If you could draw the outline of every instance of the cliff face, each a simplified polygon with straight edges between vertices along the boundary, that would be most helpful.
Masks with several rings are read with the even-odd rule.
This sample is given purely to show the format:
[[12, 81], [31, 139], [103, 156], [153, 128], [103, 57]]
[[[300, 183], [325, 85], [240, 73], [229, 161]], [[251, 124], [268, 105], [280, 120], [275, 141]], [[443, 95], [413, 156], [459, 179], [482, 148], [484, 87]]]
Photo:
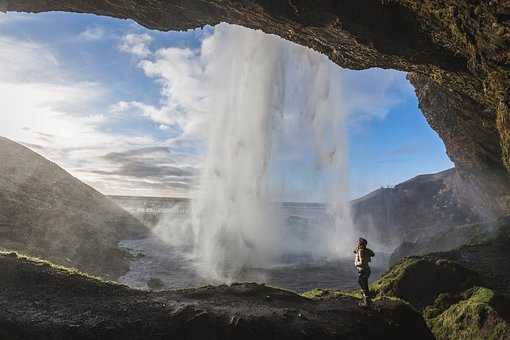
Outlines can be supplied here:
[[410, 241], [424, 236], [433, 235], [454, 226], [471, 223], [488, 218], [487, 214], [492, 212], [479, 209], [478, 204], [478, 196], [467, 195], [465, 191], [466, 186], [456, 169], [450, 169], [439, 173], [427, 175], [421, 175], [397, 185], [393, 188], [382, 188], [352, 202], [352, 210], [353, 220], [358, 230], [368, 236], [386, 244], [396, 245], [405, 240]]
[[172, 1], [94, 0], [90, 1], [74, 0], [51, 1], [45, 0], [2, 0], [0, 10], [37, 12], [55, 10], [92, 13], [122, 18], [130, 18], [149, 28], [163, 30], [179, 30], [226, 22], [264, 30], [326, 54], [338, 65], [352, 69], [362, 69], [372, 67], [391, 68], [410, 72], [409, 76], [416, 88], [421, 106], [432, 126], [444, 140], [447, 150], [459, 169], [459, 173], [470, 181], [477, 192], [491, 198], [487, 204], [495, 211], [510, 211], [510, 194], [508, 172], [510, 168], [510, 97], [508, 89], [510, 84], [510, 4], [505, 0], [426, 0], [417, 2], [413, 0], [325, 0], [312, 2], [301, 0], [204, 0]]
[[0, 137], [0, 247], [19, 251], [36, 256], [41, 256], [61, 264], [76, 266], [82, 270], [107, 277], [117, 277], [128, 270], [129, 264], [127, 257], [118, 249], [117, 244], [120, 240], [144, 235], [148, 231], [141, 223], [101, 194], [73, 177], [58, 166], [25, 147], [4, 138]]

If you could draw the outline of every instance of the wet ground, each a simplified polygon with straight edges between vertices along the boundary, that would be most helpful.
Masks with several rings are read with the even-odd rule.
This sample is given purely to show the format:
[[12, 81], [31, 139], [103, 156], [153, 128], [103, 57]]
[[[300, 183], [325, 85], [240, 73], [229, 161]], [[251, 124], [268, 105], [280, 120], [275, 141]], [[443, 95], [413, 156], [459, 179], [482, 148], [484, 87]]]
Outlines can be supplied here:
[[[162, 285], [157, 289], [176, 289], [198, 287], [210, 284], [220, 284], [198, 274], [188, 249], [170, 246], [156, 237], [152, 237], [147, 239], [122, 241], [120, 246], [128, 250], [133, 256], [130, 271], [118, 280], [134, 288], [148, 289], [147, 283], [152, 280]], [[257, 268], [245, 269], [235, 281], [242, 282], [256, 282], [297, 292], [302, 292], [316, 288], [332, 288], [346, 290], [358, 288], [357, 276], [352, 259], [332, 260], [307, 258], [303, 256], [299, 257], [287, 257], [281, 264], [276, 264], [270, 268]], [[371, 281], [376, 279], [386, 270], [387, 254], [378, 253], [372, 265]]]

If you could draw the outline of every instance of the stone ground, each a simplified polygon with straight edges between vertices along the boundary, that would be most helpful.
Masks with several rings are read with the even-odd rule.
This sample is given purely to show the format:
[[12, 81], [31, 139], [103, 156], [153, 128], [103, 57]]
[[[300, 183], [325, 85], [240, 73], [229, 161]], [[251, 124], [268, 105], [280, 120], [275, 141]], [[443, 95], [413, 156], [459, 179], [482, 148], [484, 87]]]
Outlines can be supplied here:
[[2, 277], [0, 284], [0, 339], [169, 339], [374, 339], [434, 339], [420, 314], [407, 304], [395, 299], [386, 299], [376, 302], [374, 311], [357, 306], [359, 300], [346, 296], [323, 300], [311, 300], [291, 292], [256, 284], [247, 283], [173, 291], [155, 292], [138, 291], [118, 284], [104, 281], [62, 268], [56, 267], [49, 263], [21, 257], [13, 253], [0, 254], [0, 270]]

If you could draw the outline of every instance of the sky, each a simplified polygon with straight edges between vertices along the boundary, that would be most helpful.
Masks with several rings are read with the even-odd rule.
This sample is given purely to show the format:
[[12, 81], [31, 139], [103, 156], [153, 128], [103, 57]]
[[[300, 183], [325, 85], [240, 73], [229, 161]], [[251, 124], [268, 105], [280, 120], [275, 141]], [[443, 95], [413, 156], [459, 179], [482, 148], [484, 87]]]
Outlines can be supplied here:
[[[0, 13], [0, 99], [2, 110], [0, 118], [0, 135], [17, 141], [55, 162], [75, 176], [105, 194], [156, 196], [188, 196], [195, 183], [204, 159], [204, 140], [207, 133], [208, 117], [202, 104], [208, 92], [203, 89], [203, 74], [209, 59], [204, 56], [209, 38], [225, 39], [216, 26], [181, 32], [160, 32], [147, 30], [134, 22], [92, 15], [61, 13], [40, 14]], [[346, 131], [350, 196], [356, 198], [380, 187], [392, 186], [420, 174], [437, 172], [453, 166], [446, 154], [443, 143], [429, 126], [420, 111], [414, 91], [402, 72], [378, 69], [360, 71], [346, 70], [336, 66], [335, 71], [342, 80], [343, 109], [347, 117]], [[290, 167], [288, 177], [292, 187], [286, 199], [305, 200], [308, 193], [314, 191], [314, 181]], [[234, 47], [224, 53], [237, 53]]]

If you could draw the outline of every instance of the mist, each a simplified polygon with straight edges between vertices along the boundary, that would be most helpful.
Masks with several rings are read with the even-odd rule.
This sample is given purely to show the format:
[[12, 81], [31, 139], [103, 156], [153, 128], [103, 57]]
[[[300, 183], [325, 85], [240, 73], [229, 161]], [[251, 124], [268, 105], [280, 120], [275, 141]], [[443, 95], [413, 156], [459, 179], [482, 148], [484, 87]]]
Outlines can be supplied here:
[[[169, 211], [154, 230], [161, 239], [173, 246], [190, 246], [193, 260], [200, 275], [215, 281], [230, 282], [237, 279], [247, 268], [269, 268], [298, 258], [313, 261], [320, 259], [335, 259], [349, 255], [354, 238], [349, 203], [345, 125], [340, 74], [336, 65], [319, 53], [265, 33], [231, 25], [222, 24], [214, 28], [214, 33], [203, 41], [199, 52], [193, 85], [200, 94], [200, 102], [195, 105], [200, 118], [194, 125], [204, 127], [205, 158], [192, 196], [189, 221], [176, 218]], [[320, 214], [310, 220], [307, 228], [299, 227], [299, 207], [291, 206], [284, 209], [281, 202], [298, 202], [319, 203]], [[311, 192], [299, 189], [311, 186], [315, 189]], [[294, 172], [290, 181], [288, 172]]]

